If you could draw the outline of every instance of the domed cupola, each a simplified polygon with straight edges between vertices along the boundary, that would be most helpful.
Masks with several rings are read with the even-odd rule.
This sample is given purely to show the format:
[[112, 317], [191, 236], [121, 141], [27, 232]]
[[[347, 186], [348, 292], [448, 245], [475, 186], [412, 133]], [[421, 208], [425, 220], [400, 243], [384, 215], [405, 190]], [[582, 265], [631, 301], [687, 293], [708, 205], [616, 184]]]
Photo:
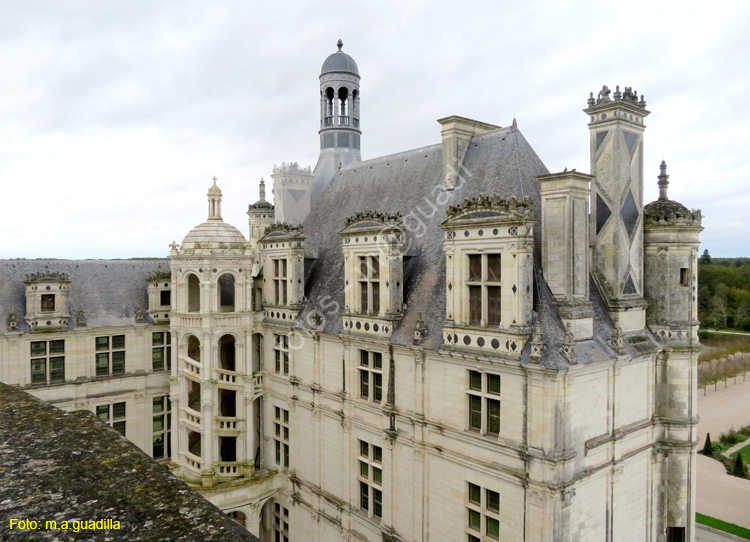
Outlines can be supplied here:
[[700, 226], [701, 222], [701, 215], [700, 211], [692, 211], [679, 202], [669, 199], [667, 195], [667, 191], [669, 183], [668, 179], [669, 177], [666, 172], [667, 168], [665, 161], [662, 161], [660, 167], [660, 173], [658, 182], [660, 194], [657, 200], [648, 204], [644, 208], [644, 223], [654, 225], [695, 225]]
[[359, 76], [358, 68], [356, 63], [352, 57], [342, 51], [343, 43], [340, 38], [337, 43], [338, 51], [328, 56], [322, 65], [321, 76], [333, 72], [350, 73]]
[[214, 177], [214, 182], [207, 192], [209, 209], [207, 221], [193, 228], [185, 237], [180, 247], [180, 251], [184, 254], [188, 251], [195, 253], [195, 251], [212, 253], [228, 250], [244, 250], [247, 241], [241, 232], [233, 226], [224, 222], [221, 216], [221, 206], [222, 192], [216, 184], [216, 178]]

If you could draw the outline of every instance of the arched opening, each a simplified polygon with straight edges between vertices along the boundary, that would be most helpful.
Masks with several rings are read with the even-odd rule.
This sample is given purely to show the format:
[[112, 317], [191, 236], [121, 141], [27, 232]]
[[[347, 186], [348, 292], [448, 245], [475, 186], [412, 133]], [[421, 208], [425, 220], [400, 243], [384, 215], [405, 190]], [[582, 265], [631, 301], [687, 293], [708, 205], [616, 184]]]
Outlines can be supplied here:
[[235, 308], [235, 280], [233, 275], [229, 273], [225, 273], [218, 278], [219, 312], [234, 312]]
[[265, 503], [261, 509], [260, 517], [261, 525], [261, 540], [285, 542], [289, 542], [289, 526], [290, 520], [289, 513], [289, 509], [273, 499], [271, 499]]
[[355, 89], [352, 93], [352, 103], [351, 112], [353, 127], [355, 128], [359, 128], [359, 90]]
[[200, 281], [198, 277], [191, 273], [188, 277], [188, 312], [200, 312]]
[[202, 453], [201, 438], [201, 433], [193, 431], [188, 431], [188, 451], [192, 454], [197, 457], [201, 457]]
[[219, 357], [221, 369], [229, 371], [236, 371], [235, 354], [235, 340], [233, 336], [229, 335], [225, 335], [220, 338], [219, 343]]
[[262, 355], [262, 351], [263, 335], [258, 333], [252, 334], [252, 349], [251, 364], [252, 374], [261, 371]]
[[349, 106], [348, 102], [349, 94], [348, 88], [345, 87], [341, 87], [338, 92], [339, 106], [339, 126], [349, 126]]
[[328, 87], [325, 92], [325, 111], [324, 126], [333, 126], [334, 108], [334, 97], [335, 93], [332, 87]]
[[192, 380], [188, 379], [188, 407], [197, 412], [201, 412], [201, 388], [200, 383], [196, 382]]
[[189, 334], [187, 344], [187, 354], [189, 358], [199, 364], [201, 360], [201, 353], [200, 342], [198, 338]]

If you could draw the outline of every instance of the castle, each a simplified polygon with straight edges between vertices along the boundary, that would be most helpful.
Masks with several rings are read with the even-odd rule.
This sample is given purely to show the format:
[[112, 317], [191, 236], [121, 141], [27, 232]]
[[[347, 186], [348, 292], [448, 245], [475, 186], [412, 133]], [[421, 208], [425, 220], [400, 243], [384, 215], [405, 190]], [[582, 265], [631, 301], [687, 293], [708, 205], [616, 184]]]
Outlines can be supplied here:
[[17, 386], [64, 409], [90, 409], [263, 540], [288, 541], [694, 541], [697, 355], [697, 259], [702, 215], [668, 198], [666, 164], [661, 163], [658, 201], [643, 205], [645, 101], [629, 88], [591, 94], [584, 110], [590, 129], [591, 172], [549, 173], [514, 122], [505, 128], [457, 116], [440, 119], [441, 143], [365, 161], [361, 159], [360, 71], [339, 40], [338, 49], [325, 60], [320, 75], [320, 159], [313, 170], [288, 162], [273, 170], [274, 205], [266, 201], [263, 181], [259, 201], [249, 206], [248, 237], [221, 218], [222, 193], [215, 180], [208, 190], [208, 218], [171, 247], [167, 260], [5, 260], [0, 262], [0, 381]]

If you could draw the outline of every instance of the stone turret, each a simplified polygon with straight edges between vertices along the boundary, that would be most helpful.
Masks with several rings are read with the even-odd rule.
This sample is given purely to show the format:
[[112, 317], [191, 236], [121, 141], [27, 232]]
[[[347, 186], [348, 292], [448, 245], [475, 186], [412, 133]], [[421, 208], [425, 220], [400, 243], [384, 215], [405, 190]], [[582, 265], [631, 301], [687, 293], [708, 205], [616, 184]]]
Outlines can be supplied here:
[[274, 216], [275, 210], [273, 204], [265, 200], [265, 181], [261, 179], [259, 187], [259, 200], [248, 206], [249, 228], [249, 240], [251, 248], [257, 252], [258, 241], [262, 238], [266, 230], [274, 221]]

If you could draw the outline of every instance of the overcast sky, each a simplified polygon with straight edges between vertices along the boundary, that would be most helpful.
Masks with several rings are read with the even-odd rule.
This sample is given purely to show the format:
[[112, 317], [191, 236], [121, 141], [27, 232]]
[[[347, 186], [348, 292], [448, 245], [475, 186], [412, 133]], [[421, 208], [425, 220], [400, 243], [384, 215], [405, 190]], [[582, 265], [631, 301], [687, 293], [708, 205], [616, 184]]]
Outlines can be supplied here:
[[605, 85], [633, 86], [648, 102], [645, 154], [646, 203], [656, 198], [660, 160], [669, 164], [670, 197], [704, 212], [703, 246], [716, 256], [750, 256], [750, 151], [750, 2], [583, 2], [433, 1], [321, 2], [60, 1], [4, 0], [0, 20], [0, 258], [119, 258], [168, 255], [168, 246], [206, 218], [206, 190], [215, 174], [224, 193], [223, 217], [247, 235], [247, 205], [258, 198], [258, 181], [284, 160], [314, 166], [318, 155], [318, 74], [324, 58], [334, 51], [341, 24], [344, 50], [355, 58], [361, 73], [362, 154], [365, 159], [440, 142], [438, 119], [454, 113], [506, 127], [516, 116], [519, 128], [551, 171], [573, 168], [589, 172], [588, 117], [582, 112], [589, 94]]

